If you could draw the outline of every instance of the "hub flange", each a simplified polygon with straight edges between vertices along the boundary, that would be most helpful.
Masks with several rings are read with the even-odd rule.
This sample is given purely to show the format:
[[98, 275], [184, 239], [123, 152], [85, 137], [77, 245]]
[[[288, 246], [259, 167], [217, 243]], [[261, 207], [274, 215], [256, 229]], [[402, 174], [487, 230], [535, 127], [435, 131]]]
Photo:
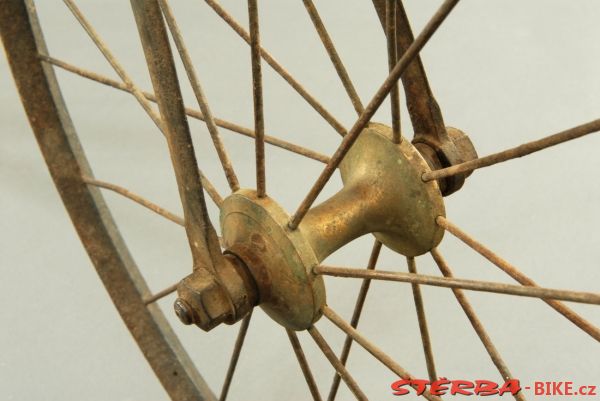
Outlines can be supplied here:
[[[194, 278], [202, 273], [197, 270], [180, 283], [178, 310], [184, 321], [195, 323], [206, 330], [221, 322], [232, 323], [258, 303], [277, 323], [294, 330], [302, 330], [311, 327], [320, 317], [320, 311], [326, 300], [323, 278], [313, 273], [313, 268], [336, 250], [358, 237], [371, 233], [390, 249], [407, 256], [416, 256], [430, 251], [441, 241], [444, 231], [436, 223], [436, 217], [445, 215], [442, 193], [436, 181], [424, 182], [421, 178], [424, 173], [430, 171], [430, 164], [408, 140], [403, 139], [400, 144], [393, 143], [391, 128], [381, 124], [371, 123], [361, 134], [346, 155], [339, 167], [344, 187], [332, 197], [309, 211], [295, 231], [289, 228], [290, 216], [270, 197], [259, 198], [253, 190], [241, 189], [225, 199], [221, 207], [220, 223], [225, 253], [233, 258], [231, 273], [239, 279], [234, 287], [231, 280], [221, 280], [219, 276], [227, 274], [217, 270], [214, 278]], [[205, 313], [195, 313], [194, 303], [199, 300]], [[189, 310], [198, 315], [198, 319], [187, 319]]]

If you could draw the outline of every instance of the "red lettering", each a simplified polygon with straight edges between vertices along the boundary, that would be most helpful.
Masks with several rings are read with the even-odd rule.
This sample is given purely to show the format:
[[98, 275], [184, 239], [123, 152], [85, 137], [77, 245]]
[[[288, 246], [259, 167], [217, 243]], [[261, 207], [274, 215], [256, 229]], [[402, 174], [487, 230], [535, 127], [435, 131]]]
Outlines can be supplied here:
[[564, 395], [563, 391], [561, 390], [561, 386], [565, 383], [561, 382], [552, 382], [552, 395]]
[[470, 391], [468, 391], [468, 389], [472, 389], [474, 388], [474, 384], [472, 382], [463, 380], [456, 380], [452, 381], [451, 391], [451, 395], [461, 394], [462, 395], [471, 395], [474, 394]]
[[416, 394], [418, 395], [422, 395], [425, 391], [428, 384], [430, 383], [429, 380], [419, 379], [412, 379], [411, 381], [412, 385], [416, 390]]
[[537, 395], [543, 395], [545, 394], [544, 387], [544, 383], [542, 382], [535, 382], [534, 385], [534, 394]]
[[565, 382], [565, 386], [564, 389], [565, 395], [573, 395], [572, 388], [572, 382]]
[[509, 379], [502, 385], [498, 391], [498, 394], [501, 396], [508, 392], [512, 395], [516, 395], [517, 393], [521, 391], [520, 383], [519, 380], [515, 379]]
[[475, 380], [476, 385], [474, 390], [474, 394], [480, 396], [487, 396], [496, 395], [498, 392], [498, 386], [495, 382], [487, 380]]
[[441, 378], [431, 383], [430, 390], [430, 394], [438, 396], [445, 395], [445, 394], [448, 389], [447, 385], [451, 382], [445, 378]]
[[392, 383], [391, 387], [393, 391], [393, 394], [397, 396], [409, 394], [409, 390], [405, 388], [402, 388], [406, 385], [409, 385], [411, 382], [411, 380], [402, 379]]

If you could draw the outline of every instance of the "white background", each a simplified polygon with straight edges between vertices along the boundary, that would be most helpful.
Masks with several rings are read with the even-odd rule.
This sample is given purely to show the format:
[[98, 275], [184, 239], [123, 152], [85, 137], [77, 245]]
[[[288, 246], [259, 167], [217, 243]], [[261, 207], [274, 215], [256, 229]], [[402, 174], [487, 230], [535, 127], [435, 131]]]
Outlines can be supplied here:
[[[5, 59], [0, 59], [0, 316], [0, 398], [4, 400], [159, 400], [168, 399], [113, 307], [80, 244], [43, 163], [22, 108]], [[481, 156], [600, 118], [600, 3], [590, 0], [484, 1], [464, 0], [423, 51], [423, 60], [446, 123], [468, 132]], [[528, 157], [475, 172], [460, 192], [446, 199], [447, 217], [546, 287], [600, 292], [600, 224], [599, 135], [593, 135]], [[132, 96], [57, 71], [70, 112], [97, 177], [124, 186], [178, 213], [180, 208], [166, 145]], [[536, 380], [561, 380], [600, 385], [599, 344], [541, 301], [494, 294], [467, 293], [512, 373], [528, 386]], [[202, 1], [171, 0], [215, 115], [252, 128], [251, 88], [248, 47]], [[264, 46], [348, 128], [356, 117], [300, 1], [260, 1], [261, 35]], [[305, 400], [310, 398], [284, 331], [258, 310], [252, 321], [230, 395], [231, 400]], [[156, 291], [180, 279], [192, 269], [183, 229], [109, 192], [105, 196], [131, 250], [152, 289]], [[367, 102], [386, 76], [385, 41], [370, 0], [328, 1], [315, 1], [363, 101]], [[501, 379], [449, 289], [423, 288], [438, 374], [453, 379]], [[373, 283], [359, 328], [417, 377], [427, 377], [410, 286], [399, 283]], [[266, 132], [331, 155], [340, 137], [269, 68], [264, 64]], [[151, 88], [128, 1], [80, 1], [80, 6], [141, 88]], [[116, 77], [61, 1], [44, 1], [37, 5], [51, 55], [95, 71]], [[225, 325], [207, 334], [194, 327], [182, 327], [171, 312], [172, 296], [160, 302], [208, 383], [219, 392], [237, 329]], [[267, 150], [267, 186], [269, 194], [290, 212], [295, 209], [323, 166], [270, 146]], [[447, 234], [440, 248], [458, 277], [511, 282], [494, 266]], [[347, 365], [363, 389], [375, 400], [394, 400], [388, 387], [395, 377], [356, 345]], [[254, 186], [253, 142], [222, 130], [222, 135], [244, 187]], [[201, 167], [225, 195], [227, 188], [203, 123], [191, 121]], [[327, 279], [329, 305], [349, 319], [360, 281], [348, 279]], [[328, 259], [334, 265], [365, 266], [373, 239], [361, 238]], [[307, 335], [300, 336], [322, 393], [326, 396], [333, 371]], [[405, 4], [415, 32], [419, 32], [440, 1], [409, 0]], [[406, 271], [404, 258], [384, 249], [379, 267]], [[344, 336], [324, 320], [317, 325], [335, 350], [339, 350]], [[244, 1], [227, 0], [222, 3], [246, 27], [247, 13]], [[598, 326], [600, 319], [598, 307], [573, 304], [573, 308]], [[439, 274], [428, 255], [416, 259], [421, 273]], [[373, 120], [390, 123], [387, 101]], [[337, 176], [327, 187], [320, 201], [341, 187]], [[186, 105], [197, 106], [188, 85], [183, 83]], [[412, 136], [407, 113], [403, 110], [404, 135]], [[338, 400], [353, 399], [342, 383]]]

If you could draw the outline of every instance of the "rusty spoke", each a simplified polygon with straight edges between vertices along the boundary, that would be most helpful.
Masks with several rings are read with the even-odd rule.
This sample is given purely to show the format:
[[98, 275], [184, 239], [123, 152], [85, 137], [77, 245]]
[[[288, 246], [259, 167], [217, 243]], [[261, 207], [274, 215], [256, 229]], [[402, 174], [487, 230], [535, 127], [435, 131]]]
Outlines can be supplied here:
[[[423, 64], [419, 56], [416, 56], [401, 76], [409, 115], [411, 120], [414, 132], [414, 139], [418, 142], [435, 143], [446, 136], [446, 129], [441, 111], [429, 85]], [[408, 17], [401, 0], [396, 0], [396, 12], [395, 16], [396, 22], [396, 35], [397, 55], [403, 54], [413, 42], [414, 38]], [[385, 32], [386, 16], [386, 0], [372, 0], [382, 27]]]
[[202, 183], [190, 134], [169, 41], [160, 6], [156, 0], [130, 0], [133, 10], [153, 85], [157, 96], [157, 101], [164, 124], [172, 162], [183, 208], [187, 234], [193, 260], [194, 266], [203, 266], [214, 272], [216, 266], [222, 264], [223, 260], [216, 232], [210, 221], [206, 207]]
[[335, 355], [330, 347], [317, 329], [313, 326], [307, 330], [310, 335], [334, 368], [339, 376], [341, 377], [355, 396], [358, 401], [368, 401], [368, 399], [359, 387], [357, 383], [346, 369], [345, 367]]
[[[438, 217], [436, 221], [439, 225], [462, 241], [467, 245], [483, 256], [510, 276], [519, 283], [528, 288], [539, 288], [537, 284], [531, 279], [514, 266], [477, 241], [448, 220], [442, 217]], [[598, 341], [600, 341], [600, 329], [568, 307], [562, 303], [552, 299], [543, 299], [546, 303], [573, 323]]]
[[223, 384], [219, 401], [224, 401], [226, 400], [235, 371], [247, 332], [252, 315], [252, 309], [249, 314], [242, 320], [238, 334], [230, 361], [225, 380]]
[[253, 92], [255, 147], [257, 196], [260, 198], [266, 196], [265, 163], [264, 140], [263, 90], [261, 64], [260, 49], [260, 33], [257, 0], [248, 0], [248, 4], [251, 56]]
[[107, 189], [123, 196], [137, 203], [171, 221], [179, 225], [184, 226], [185, 224], [183, 218], [140, 196], [123, 187], [110, 183], [87, 177], [82, 177], [83, 181], [87, 184], [102, 188]]
[[[323, 306], [323, 315], [344, 332], [349, 335], [368, 352], [394, 373], [404, 379], [410, 379], [415, 377], [396, 362], [388, 355], [370, 341], [344, 320], [328, 306]], [[423, 395], [426, 399], [433, 401], [440, 401], [439, 397], [431, 395], [428, 390], [423, 393]]]
[[175, 292], [179, 283], [179, 282], [176, 283], [144, 299], [143, 302], [147, 305], [151, 304], [165, 297], [170, 294]]
[[[467, 297], [461, 289], [453, 288], [452, 290], [457, 300], [471, 324], [477, 335], [480, 339], [492, 361], [498, 370], [504, 381], [514, 378], [512, 374], [492, 341], [482, 323], [479, 319]], [[453, 273], [442, 256], [437, 249], [432, 249], [431, 254], [438, 267], [444, 276], [448, 278], [453, 278]], [[517, 401], [526, 401], [521, 391], [514, 396]]]
[[[357, 327], [361, 316], [367, 294], [371, 283], [371, 279], [364, 279], [358, 294], [351, 319], [350, 324], [353, 328]], [[375, 269], [382, 245], [381, 241], [375, 240], [371, 253], [367, 267], [368, 271]], [[345, 366], [348, 359], [353, 341], [352, 337], [347, 333], [340, 356], [340, 362]], [[333, 378], [327, 401], [334, 401], [336, 397], [339, 388], [341, 377], [336, 374]]]
[[239, 189], [239, 182], [234, 170], [230, 159], [226, 151], [210, 108], [205, 94], [201, 85], [181, 32], [174, 16], [171, 8], [167, 0], [159, 0], [161, 8], [175, 44], [178, 51], [199, 106], [202, 113], [208, 130], [216, 150], [230, 188], [233, 192]]
[[[396, 21], [396, 8], [397, 0], [386, 0], [386, 30], [388, 57], [388, 64], [389, 72], [391, 72], [395, 66], [397, 61], [397, 44]], [[400, 106], [398, 82], [396, 81], [393, 85], [389, 93], [391, 107], [392, 127], [393, 139], [394, 143], [400, 143], [401, 139], [400, 128]]]
[[63, 0], [66, 5], [103, 55], [118, 75], [129, 90], [144, 109], [158, 128], [163, 131], [162, 122], [159, 115], [153, 110], [151, 105], [143, 95], [140, 90], [133, 82], [131, 78], [91, 24], [76, 5], [73, 0]]
[[[261, 47], [260, 50], [261, 57], [302, 97], [342, 136], [346, 135], [347, 131], [341, 123], [334, 117], [279, 63], [275, 60], [271, 54]], [[251, 43], [249, 34], [216, 0], [205, 0], [208, 5], [245, 41], [249, 44]]]
[[[64, 70], [80, 76], [125, 92], [132, 93], [131, 89], [122, 83], [105, 76], [73, 65], [63, 61], [46, 55], [40, 54], [40, 59]], [[265, 142], [275, 146], [320, 162], [325, 163], [329, 162], [329, 157], [320, 153], [269, 135], [265, 135]], [[247, 137], [254, 138], [255, 134], [252, 130], [229, 121], [223, 120], [218, 118], [214, 118], [215, 124], [220, 127]], [[204, 116], [200, 111], [189, 108], [185, 108], [185, 112], [189, 117], [203, 121], [205, 120]], [[141, 91], [142, 95], [151, 102], [156, 102], [156, 96], [150, 92]]]
[[338, 277], [361, 278], [367, 278], [386, 281], [393, 281], [420, 284], [450, 288], [460, 288], [469, 290], [504, 294], [546, 299], [555, 299], [587, 304], [593, 304], [600, 305], [600, 294], [585, 292], [554, 289], [539, 287], [523, 286], [492, 282], [453, 278], [452, 279], [440, 277], [418, 274], [384, 271], [373, 271], [365, 269], [326, 266], [322, 265], [314, 267], [315, 274], [320, 274]]
[[301, 368], [302, 372], [310, 391], [314, 401], [321, 401], [322, 399], [319, 392], [313, 375], [311, 371], [297, 335], [294, 331], [286, 328], [286, 331], [297, 359]]
[[354, 108], [359, 116], [364, 111], [364, 107], [344, 65], [322, 20], [312, 0], [303, 0], [304, 5], [318, 34], [320, 39], [326, 50], [331, 61]]
[[[438, 377], [436, 371], [431, 341], [428, 328], [424, 305], [420, 287], [419, 284], [411, 284], [412, 288], [414, 301], [417, 314], [422, 343], [430, 382], [436, 381]], [[417, 269], [415, 259], [412, 257], [407, 257], [407, 261], [409, 273], [417, 274]]]
[[424, 173], [423, 178], [424, 181], [429, 181], [446, 177], [461, 173], [475, 170], [481, 168], [490, 166], [527, 155], [586, 135], [600, 131], [600, 118], [592, 121], [538, 140], [532, 141], [503, 151], [445, 168]]
[[295, 229], [300, 223], [302, 219], [306, 214], [349, 150], [368, 123], [392, 88], [410, 63], [418, 54], [459, 1], [460, 0], [446, 0], [430, 20], [419, 35], [398, 61], [392, 71], [381, 86], [346, 136], [345, 135], [340, 145], [313, 186], [292, 217], [289, 224], [290, 228]]

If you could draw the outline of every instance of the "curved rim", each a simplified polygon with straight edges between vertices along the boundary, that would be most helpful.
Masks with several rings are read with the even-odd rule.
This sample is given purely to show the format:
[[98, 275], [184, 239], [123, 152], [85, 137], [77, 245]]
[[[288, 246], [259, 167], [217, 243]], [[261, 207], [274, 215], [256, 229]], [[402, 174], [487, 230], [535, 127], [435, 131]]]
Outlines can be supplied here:
[[99, 190], [85, 183], [83, 177], [92, 177], [92, 173], [67, 110], [52, 67], [41, 62], [37, 54], [46, 54], [46, 47], [33, 2], [29, 0], [8, 0], [0, 8], [0, 30], [7, 57], [25, 110], [51, 175], [78, 234], [98, 274], [123, 320], [163, 386], [173, 400], [217, 400], [194, 366], [157, 304], [145, 304], [144, 299], [151, 295], [149, 289], [125, 244]]

